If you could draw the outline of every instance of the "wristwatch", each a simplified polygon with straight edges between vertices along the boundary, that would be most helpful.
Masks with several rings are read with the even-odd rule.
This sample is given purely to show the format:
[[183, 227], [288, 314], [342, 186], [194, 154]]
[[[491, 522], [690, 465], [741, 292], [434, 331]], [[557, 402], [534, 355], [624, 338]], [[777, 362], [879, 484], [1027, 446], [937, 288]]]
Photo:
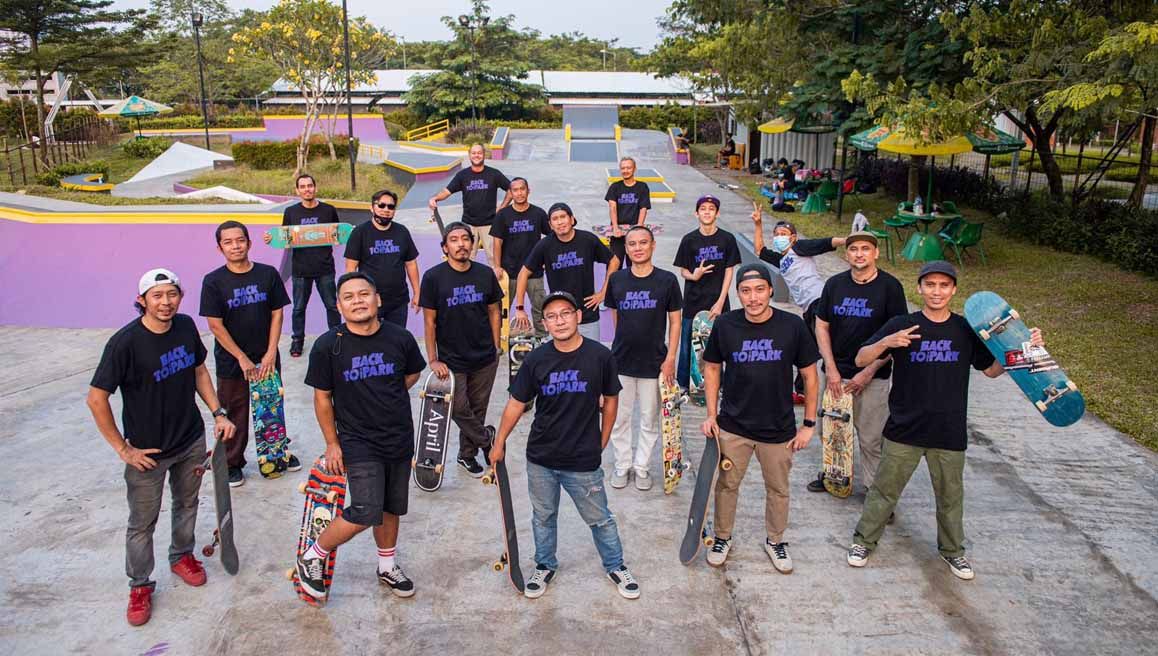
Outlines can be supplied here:
[[515, 305], [515, 309], [518, 311], [522, 311], [524, 310], [524, 306], [522, 303]]
[[219, 417], [226, 418], [228, 415], [228, 413], [223, 406], [216, 410], [211, 413], [214, 418]]
[[805, 418], [805, 419], [801, 420], [804, 427], [815, 427], [817, 423], [813, 420]]

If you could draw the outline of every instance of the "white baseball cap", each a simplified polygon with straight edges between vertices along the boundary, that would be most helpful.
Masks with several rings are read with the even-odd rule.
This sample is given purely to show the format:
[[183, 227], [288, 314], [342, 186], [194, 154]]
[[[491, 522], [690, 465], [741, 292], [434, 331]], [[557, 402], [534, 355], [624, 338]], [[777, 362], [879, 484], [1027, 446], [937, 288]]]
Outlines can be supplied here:
[[138, 285], [139, 295], [143, 296], [152, 288], [159, 285], [170, 284], [174, 285], [180, 288], [180, 281], [176, 274], [167, 269], [161, 268], [156, 268], [148, 271], [141, 277]]

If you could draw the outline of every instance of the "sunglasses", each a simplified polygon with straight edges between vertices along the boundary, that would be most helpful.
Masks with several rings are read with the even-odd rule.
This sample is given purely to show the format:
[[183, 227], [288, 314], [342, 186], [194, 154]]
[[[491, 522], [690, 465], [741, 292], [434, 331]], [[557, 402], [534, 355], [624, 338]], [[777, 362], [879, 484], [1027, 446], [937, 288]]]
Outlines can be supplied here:
[[388, 209], [392, 210], [395, 209], [396, 205], [392, 203], [386, 203], [380, 202], [376, 203], [376, 207], [380, 209]]

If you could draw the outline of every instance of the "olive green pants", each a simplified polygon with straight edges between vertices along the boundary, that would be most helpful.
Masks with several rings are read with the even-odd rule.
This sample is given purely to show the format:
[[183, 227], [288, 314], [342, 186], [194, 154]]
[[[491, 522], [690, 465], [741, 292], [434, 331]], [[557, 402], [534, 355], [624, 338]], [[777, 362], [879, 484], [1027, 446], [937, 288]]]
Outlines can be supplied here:
[[938, 530], [938, 551], [946, 557], [964, 556], [963, 499], [963, 473], [966, 452], [918, 447], [898, 443], [885, 438], [881, 461], [872, 486], [868, 491], [861, 517], [856, 527], [853, 541], [871, 550], [875, 550], [900, 496], [923, 456], [927, 463], [936, 502], [936, 515]]

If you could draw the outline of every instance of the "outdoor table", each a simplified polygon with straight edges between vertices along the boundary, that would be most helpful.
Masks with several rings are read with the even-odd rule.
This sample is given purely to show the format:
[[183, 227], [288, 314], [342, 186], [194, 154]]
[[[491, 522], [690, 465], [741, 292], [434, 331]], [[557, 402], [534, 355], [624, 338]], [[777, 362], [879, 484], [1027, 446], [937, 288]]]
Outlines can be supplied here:
[[915, 220], [919, 228], [912, 234], [901, 252], [902, 258], [911, 261], [920, 261], [941, 260], [945, 258], [938, 236], [929, 232], [932, 224], [939, 220], [945, 221], [942, 227], [955, 219], [964, 218], [958, 213], [949, 213], [943, 212], [919, 214], [903, 210], [898, 210], [894, 218], [906, 220]]

